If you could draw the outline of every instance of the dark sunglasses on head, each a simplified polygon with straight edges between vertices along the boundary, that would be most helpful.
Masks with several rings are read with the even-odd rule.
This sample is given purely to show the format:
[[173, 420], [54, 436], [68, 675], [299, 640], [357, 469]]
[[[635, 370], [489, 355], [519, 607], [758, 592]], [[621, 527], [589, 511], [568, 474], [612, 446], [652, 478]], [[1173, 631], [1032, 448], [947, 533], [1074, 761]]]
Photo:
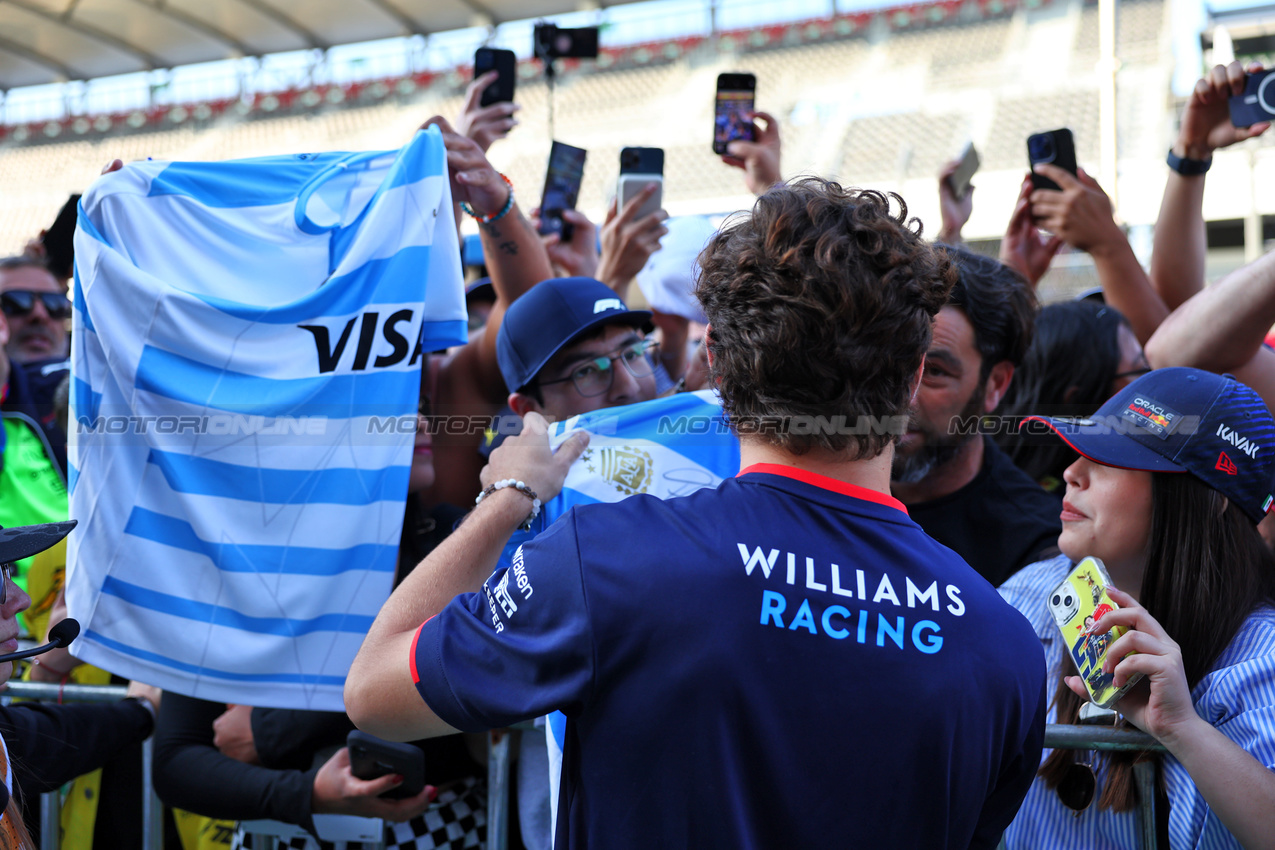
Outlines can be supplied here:
[[71, 303], [67, 297], [61, 293], [43, 292], [34, 292], [26, 290], [10, 290], [0, 293], [0, 308], [6, 316], [25, 316], [33, 310], [37, 297], [41, 302], [46, 312], [51, 319], [59, 320], [71, 317]]

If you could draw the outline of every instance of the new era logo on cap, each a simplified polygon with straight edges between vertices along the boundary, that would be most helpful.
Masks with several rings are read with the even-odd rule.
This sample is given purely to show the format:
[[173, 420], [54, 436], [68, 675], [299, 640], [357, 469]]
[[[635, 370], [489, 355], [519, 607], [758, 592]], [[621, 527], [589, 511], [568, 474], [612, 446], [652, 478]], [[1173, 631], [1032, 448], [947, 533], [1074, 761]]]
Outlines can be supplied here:
[[1215, 468], [1228, 474], [1233, 476], [1238, 474], [1238, 469], [1234, 462], [1229, 458], [1225, 452], [1219, 454]]
[[595, 301], [592, 313], [596, 314], [608, 310], [624, 310], [625, 306], [621, 300], [617, 298], [608, 298]]

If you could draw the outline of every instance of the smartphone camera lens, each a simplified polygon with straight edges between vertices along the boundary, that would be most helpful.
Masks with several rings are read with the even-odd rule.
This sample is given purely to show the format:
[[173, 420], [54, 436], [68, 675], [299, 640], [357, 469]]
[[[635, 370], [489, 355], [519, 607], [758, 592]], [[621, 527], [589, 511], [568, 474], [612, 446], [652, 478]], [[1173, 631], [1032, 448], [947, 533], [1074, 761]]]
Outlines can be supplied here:
[[1060, 594], [1055, 594], [1051, 600], [1051, 605], [1054, 607], [1060, 607], [1062, 602]]
[[1031, 137], [1029, 144], [1029, 152], [1033, 162], [1051, 162], [1055, 157], [1056, 152], [1054, 147], [1053, 140], [1049, 135], [1038, 135]]
[[625, 151], [622, 155], [621, 162], [622, 166], [626, 169], [635, 167], [638, 163], [638, 156], [635, 152], [629, 151]]

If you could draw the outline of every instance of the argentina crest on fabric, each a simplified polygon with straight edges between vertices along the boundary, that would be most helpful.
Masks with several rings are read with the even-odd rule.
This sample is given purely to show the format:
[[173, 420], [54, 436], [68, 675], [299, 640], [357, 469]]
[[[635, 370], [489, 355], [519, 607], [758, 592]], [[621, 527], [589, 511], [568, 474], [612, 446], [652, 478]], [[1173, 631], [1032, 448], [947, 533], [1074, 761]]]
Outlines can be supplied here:
[[67, 603], [83, 629], [74, 649], [78, 658], [126, 677], [213, 702], [343, 711], [342, 690], [349, 664], [392, 586], [407, 491], [422, 369], [429, 352], [466, 342], [466, 318], [456, 232], [442, 136], [431, 127], [398, 151], [304, 154], [215, 163], [137, 162], [100, 179], [82, 198], [77, 228], [69, 449], [71, 514], [81, 522], [68, 551]]
[[677, 394], [634, 404], [597, 410], [550, 424], [548, 431], [549, 444], [554, 450], [577, 430], [590, 435], [590, 445], [568, 471], [559, 495], [545, 503], [528, 532], [515, 531], [501, 555], [497, 570], [509, 568], [515, 551], [577, 505], [617, 502], [632, 495], [644, 494], [664, 499], [686, 496], [704, 487], [715, 488], [724, 479], [737, 474], [739, 467], [739, 440], [723, 416], [719, 397], [711, 390]]

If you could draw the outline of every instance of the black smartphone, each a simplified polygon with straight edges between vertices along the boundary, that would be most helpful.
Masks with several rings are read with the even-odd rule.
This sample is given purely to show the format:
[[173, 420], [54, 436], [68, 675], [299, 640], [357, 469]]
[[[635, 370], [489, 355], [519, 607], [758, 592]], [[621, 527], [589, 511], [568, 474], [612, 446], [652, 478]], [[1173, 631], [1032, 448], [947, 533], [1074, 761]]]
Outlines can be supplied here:
[[1052, 180], [1035, 173], [1035, 166], [1042, 164], [1051, 164], [1066, 170], [1074, 176], [1078, 171], [1072, 132], [1067, 128], [1062, 129], [1034, 134], [1028, 138], [1027, 143], [1029, 162], [1032, 169], [1031, 177], [1034, 188], [1060, 190], [1060, 186]]
[[42, 237], [42, 242], [46, 253], [48, 267], [55, 277], [62, 279], [70, 277], [72, 273], [74, 256], [73, 241], [77, 220], [77, 211], [81, 194], [72, 194], [60, 210], [55, 220]]
[[516, 74], [516, 57], [513, 51], [495, 48], [481, 47], [476, 50], [474, 60], [474, 78], [495, 69], [498, 74], [497, 80], [485, 88], [480, 97], [480, 106], [486, 106], [500, 102], [512, 102], [514, 98]]
[[563, 241], [569, 241], [573, 234], [573, 226], [562, 218], [562, 211], [575, 208], [581, 186], [587, 151], [554, 140], [551, 149], [540, 207], [539, 232], [543, 235], [557, 233]]
[[755, 129], [748, 114], [754, 110], [756, 81], [754, 75], [749, 73], [723, 73], [718, 76], [716, 89], [713, 146], [714, 154], [725, 155], [728, 142], [736, 140], [755, 141]]
[[351, 773], [359, 779], [370, 780], [389, 774], [398, 774], [404, 777], [402, 784], [380, 795], [388, 799], [403, 799], [417, 796], [424, 788], [424, 754], [420, 749], [410, 744], [387, 741], [354, 729], [348, 734], [347, 741], [351, 765]]
[[1248, 127], [1258, 123], [1275, 120], [1275, 68], [1260, 73], [1247, 75], [1244, 91], [1239, 95], [1230, 97], [1228, 101], [1232, 123], [1237, 127]]
[[631, 198], [638, 194], [648, 185], [655, 184], [657, 189], [636, 212], [633, 219], [635, 221], [659, 210], [662, 205], [662, 194], [664, 159], [664, 152], [662, 148], [626, 147], [621, 150], [619, 176], [617, 186], [617, 209], [622, 211]]

